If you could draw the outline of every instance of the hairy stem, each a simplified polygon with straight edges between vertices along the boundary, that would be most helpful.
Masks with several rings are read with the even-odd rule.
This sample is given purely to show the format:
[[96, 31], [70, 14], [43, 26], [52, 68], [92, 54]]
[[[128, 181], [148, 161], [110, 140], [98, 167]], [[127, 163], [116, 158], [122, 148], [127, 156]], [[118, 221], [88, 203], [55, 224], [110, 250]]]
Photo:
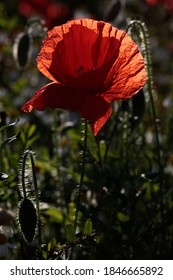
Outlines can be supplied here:
[[88, 125], [87, 120], [84, 119], [84, 130], [83, 145], [83, 149], [81, 155], [82, 156], [81, 161], [81, 169], [80, 180], [78, 189], [78, 193], [76, 205], [76, 210], [75, 217], [74, 226], [75, 232], [77, 227], [78, 218], [80, 203], [81, 195], [83, 184], [85, 172], [86, 156], [87, 145], [88, 133]]
[[28, 155], [28, 151], [27, 150], [24, 154], [22, 162], [22, 176], [21, 180], [23, 193], [24, 199], [28, 198], [27, 197], [25, 185], [25, 170], [26, 160]]
[[133, 30], [135, 33], [135, 30], [139, 32], [138, 36], [142, 43], [141, 44], [141, 48], [144, 52], [144, 54], [145, 64], [148, 76], [147, 83], [147, 87], [149, 95], [150, 103], [151, 107], [151, 111], [153, 122], [155, 134], [156, 150], [157, 155], [158, 171], [160, 182], [160, 189], [161, 199], [160, 206], [162, 221], [163, 226], [162, 231], [163, 238], [165, 238], [164, 221], [164, 203], [163, 176], [163, 167], [161, 159], [161, 148], [160, 144], [158, 126], [156, 112], [154, 101], [154, 97], [153, 99], [154, 94], [152, 76], [151, 56], [150, 51], [150, 46], [148, 32], [147, 28], [144, 22], [143, 22], [139, 20], [134, 20], [130, 21], [127, 27], [127, 32], [131, 35], [133, 36]]
[[30, 153], [30, 157], [32, 168], [33, 181], [35, 190], [36, 205], [38, 220], [38, 243], [39, 251], [41, 251], [41, 232], [40, 217], [39, 201], [39, 199], [38, 188], [36, 174], [35, 165], [33, 155], [31, 151]]
[[150, 48], [148, 32], [147, 28], [144, 22], [143, 22], [139, 20], [131, 20], [127, 27], [127, 34], [129, 31], [129, 34], [133, 36], [133, 30], [137, 30], [141, 33], [139, 33], [139, 38], [142, 42], [141, 47], [143, 49], [144, 53], [145, 64], [148, 76], [147, 83], [147, 87], [149, 95], [151, 107], [151, 110], [153, 122], [155, 133], [155, 138], [157, 149], [157, 159], [159, 171], [160, 175], [162, 172], [162, 167], [160, 149], [159, 133], [158, 130], [157, 119], [154, 101], [153, 95], [154, 95], [153, 87], [152, 74], [151, 59]]

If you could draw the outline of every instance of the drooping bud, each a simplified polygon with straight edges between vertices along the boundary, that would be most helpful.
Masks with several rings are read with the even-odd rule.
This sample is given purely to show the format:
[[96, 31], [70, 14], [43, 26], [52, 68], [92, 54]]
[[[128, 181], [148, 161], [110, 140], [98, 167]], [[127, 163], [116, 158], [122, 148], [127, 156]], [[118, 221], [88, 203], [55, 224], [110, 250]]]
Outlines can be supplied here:
[[37, 216], [35, 207], [32, 201], [26, 198], [21, 201], [19, 211], [19, 222], [22, 233], [26, 241], [30, 242], [29, 243], [33, 241], [35, 233], [36, 233], [37, 220]]
[[19, 34], [18, 35], [15, 40], [15, 42], [13, 46], [13, 55], [16, 64], [19, 69], [24, 69], [29, 64], [31, 57], [31, 50], [32, 40], [28, 33], [23, 32]]

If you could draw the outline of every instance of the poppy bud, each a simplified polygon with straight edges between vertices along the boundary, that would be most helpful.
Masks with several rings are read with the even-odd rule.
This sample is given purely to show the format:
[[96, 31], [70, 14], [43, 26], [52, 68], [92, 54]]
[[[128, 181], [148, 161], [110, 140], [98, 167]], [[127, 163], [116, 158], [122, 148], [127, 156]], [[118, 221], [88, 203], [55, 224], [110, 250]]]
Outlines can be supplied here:
[[21, 202], [19, 210], [19, 221], [22, 233], [26, 241], [31, 242], [32, 242], [33, 239], [36, 231], [37, 217], [36, 210], [34, 205], [32, 201], [26, 198], [21, 201]]
[[16, 64], [19, 69], [22, 69], [26, 67], [30, 61], [31, 55], [31, 39], [28, 33], [20, 33], [16, 38], [13, 48], [13, 56], [15, 60]]

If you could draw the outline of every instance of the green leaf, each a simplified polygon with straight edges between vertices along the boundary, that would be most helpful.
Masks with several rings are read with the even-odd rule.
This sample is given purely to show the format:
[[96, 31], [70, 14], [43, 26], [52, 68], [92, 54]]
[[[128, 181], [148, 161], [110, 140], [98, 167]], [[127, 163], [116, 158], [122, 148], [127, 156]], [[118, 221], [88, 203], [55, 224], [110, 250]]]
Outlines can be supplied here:
[[56, 240], [54, 237], [47, 245], [47, 251], [49, 252], [55, 248], [56, 244]]
[[91, 219], [88, 219], [85, 223], [84, 230], [84, 234], [90, 236], [92, 234], [93, 226]]
[[50, 217], [52, 221], [58, 223], [62, 223], [63, 219], [63, 216], [61, 212], [55, 208], [50, 208], [45, 210], [44, 209], [43, 214]]
[[69, 213], [68, 217], [70, 221], [74, 221], [75, 217], [76, 210], [75, 206], [76, 205], [72, 202], [69, 203], [68, 212]]
[[119, 212], [118, 211], [117, 216], [118, 220], [121, 222], [128, 222], [130, 218], [128, 217], [130, 216], [123, 214], [125, 213]]
[[36, 130], [36, 128], [37, 128], [35, 124], [34, 124], [30, 126], [28, 132], [28, 138], [29, 138], [33, 135]]
[[28, 141], [26, 147], [28, 148], [41, 136], [37, 135], [33, 137], [29, 140]]
[[73, 225], [72, 224], [68, 224], [67, 226], [66, 224], [66, 237], [68, 241], [73, 242], [75, 239], [75, 230]]
[[38, 132], [35, 136], [35, 134], [37, 130], [37, 128], [35, 124], [34, 124], [30, 126], [29, 124], [25, 124], [24, 128], [23, 126], [23, 131], [21, 133], [21, 140], [27, 150], [40, 136], [40, 135]]

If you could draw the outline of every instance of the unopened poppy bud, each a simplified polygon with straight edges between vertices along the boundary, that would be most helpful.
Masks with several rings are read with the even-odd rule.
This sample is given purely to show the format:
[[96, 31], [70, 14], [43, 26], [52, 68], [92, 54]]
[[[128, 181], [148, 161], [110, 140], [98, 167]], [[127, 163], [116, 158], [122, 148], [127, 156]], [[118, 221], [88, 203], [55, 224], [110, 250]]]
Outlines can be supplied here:
[[22, 233], [26, 241], [31, 242], [32, 242], [33, 239], [36, 231], [37, 217], [36, 210], [34, 205], [32, 201], [26, 198], [21, 201], [21, 202], [19, 210], [19, 221]]
[[31, 39], [29, 35], [30, 34], [23, 32], [25, 33], [20, 33], [16, 38], [13, 48], [13, 54], [16, 64], [19, 69], [23, 69], [24, 68], [29, 64], [31, 56]]

